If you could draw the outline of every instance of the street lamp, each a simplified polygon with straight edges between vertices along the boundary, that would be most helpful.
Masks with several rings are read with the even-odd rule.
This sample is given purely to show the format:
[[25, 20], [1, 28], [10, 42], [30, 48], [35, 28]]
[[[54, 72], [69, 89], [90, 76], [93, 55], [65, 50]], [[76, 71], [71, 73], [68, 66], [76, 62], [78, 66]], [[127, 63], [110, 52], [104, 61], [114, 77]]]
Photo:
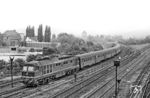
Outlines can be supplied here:
[[120, 61], [119, 60], [115, 60], [114, 63], [115, 68], [116, 66], [116, 78], [115, 91], [115, 98], [117, 98], [118, 88], [117, 86], [119, 81], [118, 82], [117, 75], [117, 69], [120, 65]]
[[10, 58], [11, 64], [11, 76], [12, 86], [13, 88], [13, 71], [12, 73], [13, 69], [13, 65], [12, 67], [13, 63], [14, 57], [10, 57], [12, 56], [8, 57]]

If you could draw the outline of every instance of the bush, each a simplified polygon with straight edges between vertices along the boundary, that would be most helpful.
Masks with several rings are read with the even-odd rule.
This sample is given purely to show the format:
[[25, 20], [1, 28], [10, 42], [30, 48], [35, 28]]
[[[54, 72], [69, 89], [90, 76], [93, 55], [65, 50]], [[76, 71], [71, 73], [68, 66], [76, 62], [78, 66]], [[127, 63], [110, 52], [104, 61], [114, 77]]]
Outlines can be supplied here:
[[29, 52], [35, 52], [35, 49], [34, 48], [30, 48]]
[[34, 55], [28, 55], [26, 59], [27, 63], [28, 62], [32, 61], [36, 59], [36, 56]]

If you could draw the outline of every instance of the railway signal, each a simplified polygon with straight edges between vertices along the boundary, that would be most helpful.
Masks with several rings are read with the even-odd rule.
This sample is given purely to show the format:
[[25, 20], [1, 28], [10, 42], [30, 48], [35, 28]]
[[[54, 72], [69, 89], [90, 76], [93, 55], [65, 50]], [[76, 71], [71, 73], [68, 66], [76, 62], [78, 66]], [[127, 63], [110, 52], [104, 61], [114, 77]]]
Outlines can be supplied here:
[[120, 79], [118, 82], [117, 76], [117, 69], [120, 65], [120, 60], [116, 60], [114, 61], [114, 65], [116, 68], [116, 79], [115, 92], [115, 98], [117, 98], [118, 88], [117, 84], [118, 85], [119, 84], [117, 83], [121, 81]]
[[10, 56], [9, 59], [10, 57], [11, 65], [11, 75], [12, 87], [13, 89], [13, 71], [12, 73], [13, 69], [13, 65], [12, 67], [13, 63], [12, 65], [14, 59], [15, 58]]

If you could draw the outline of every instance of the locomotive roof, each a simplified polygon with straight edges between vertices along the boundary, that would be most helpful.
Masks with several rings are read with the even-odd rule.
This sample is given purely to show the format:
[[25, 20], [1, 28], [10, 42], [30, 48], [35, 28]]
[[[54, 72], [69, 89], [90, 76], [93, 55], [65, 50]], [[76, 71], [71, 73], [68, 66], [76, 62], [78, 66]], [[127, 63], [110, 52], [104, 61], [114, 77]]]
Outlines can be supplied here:
[[61, 63], [62, 62], [74, 59], [74, 57], [71, 58], [59, 60], [48, 60], [34, 61], [28, 62], [25, 64], [32, 64], [36, 66], [41, 66], [49, 64]]

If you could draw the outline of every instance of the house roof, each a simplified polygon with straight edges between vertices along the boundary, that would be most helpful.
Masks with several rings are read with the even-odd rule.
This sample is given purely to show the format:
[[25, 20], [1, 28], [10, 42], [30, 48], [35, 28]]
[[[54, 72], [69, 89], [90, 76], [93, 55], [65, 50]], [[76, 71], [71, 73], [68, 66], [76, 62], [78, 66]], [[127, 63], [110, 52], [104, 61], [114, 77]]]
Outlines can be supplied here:
[[3, 37], [11, 37], [11, 39], [21, 39], [21, 38], [20, 34], [15, 31], [17, 30], [8, 30], [3, 33]]

